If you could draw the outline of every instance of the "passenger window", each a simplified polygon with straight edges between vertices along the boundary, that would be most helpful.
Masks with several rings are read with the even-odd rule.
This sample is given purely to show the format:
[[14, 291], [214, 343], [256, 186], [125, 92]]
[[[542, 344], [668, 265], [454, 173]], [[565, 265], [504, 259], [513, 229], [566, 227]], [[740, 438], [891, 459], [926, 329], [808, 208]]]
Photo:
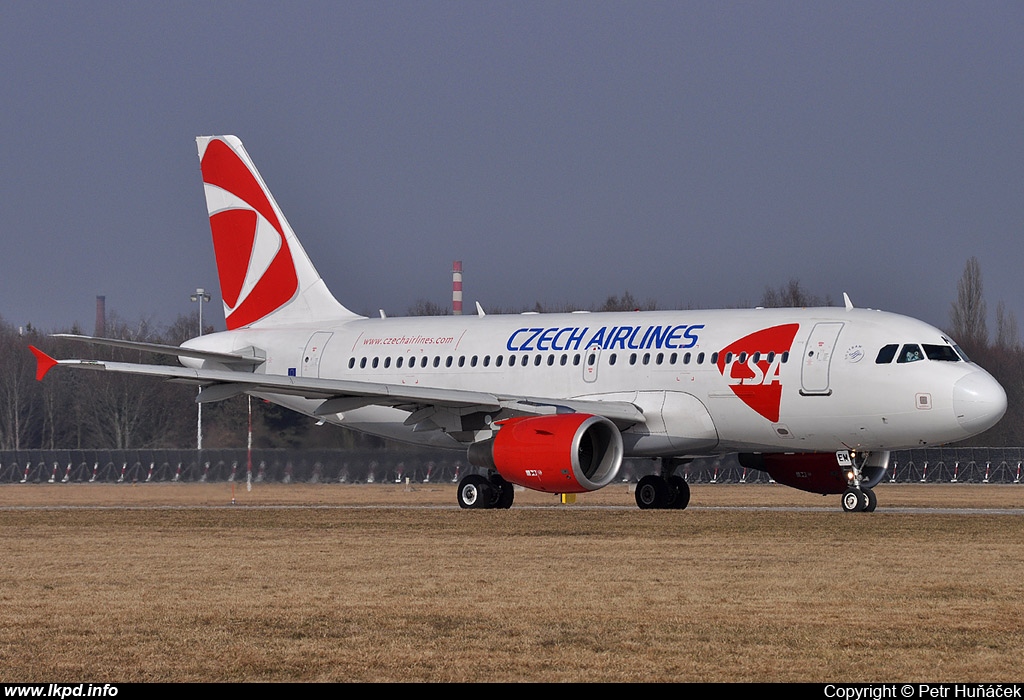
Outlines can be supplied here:
[[350, 358], [349, 363], [348, 365], [349, 369], [353, 369], [355, 365], [355, 358]]
[[876, 358], [876, 364], [886, 364], [891, 363], [895, 356], [899, 345], [893, 344], [889, 344], [881, 348]]
[[503, 363], [503, 356], [499, 355], [495, 357], [495, 366], [497, 367], [501, 367]]
[[905, 344], [901, 350], [897, 360], [898, 363], [909, 363], [919, 361], [925, 359], [919, 346], [915, 344]]
[[615, 365], [617, 360], [617, 356], [616, 353], [611, 353], [608, 361], [610, 366], [611, 365]]

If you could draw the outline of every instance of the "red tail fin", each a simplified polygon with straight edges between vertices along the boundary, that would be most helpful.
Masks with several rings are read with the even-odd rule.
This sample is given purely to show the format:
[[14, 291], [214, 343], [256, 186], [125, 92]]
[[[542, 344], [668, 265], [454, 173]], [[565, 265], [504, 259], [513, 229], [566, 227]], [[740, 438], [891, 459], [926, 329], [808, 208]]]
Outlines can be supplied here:
[[333, 298], [308, 258], [241, 143], [235, 136], [197, 138], [227, 327], [230, 330], [250, 325], [270, 316], [289, 322], [355, 316]]

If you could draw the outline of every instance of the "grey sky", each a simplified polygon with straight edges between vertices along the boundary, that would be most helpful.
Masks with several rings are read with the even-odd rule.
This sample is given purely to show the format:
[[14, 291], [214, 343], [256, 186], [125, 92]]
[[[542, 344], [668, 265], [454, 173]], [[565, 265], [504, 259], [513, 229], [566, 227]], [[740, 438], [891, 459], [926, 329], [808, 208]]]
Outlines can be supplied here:
[[[797, 277], [809, 292], [919, 317], [943, 327], [967, 257], [979, 257], [990, 313], [1000, 299], [1024, 321], [1021, 233], [1024, 217], [1024, 3], [625, 2], [4, 3], [0, 5], [0, 129], [0, 229], [3, 235], [0, 316], [9, 323], [59, 331], [77, 321], [91, 333], [97, 294], [124, 320], [166, 324], [194, 309], [187, 296], [198, 286], [218, 287], [194, 141], [199, 134], [234, 133], [242, 139], [317, 267], [340, 301], [362, 313], [402, 314], [419, 298], [449, 304], [452, 260], [465, 262], [465, 302], [513, 309], [539, 302], [588, 306], [626, 290], [663, 308], [756, 305], [765, 289]], [[223, 327], [219, 303], [206, 316]]]

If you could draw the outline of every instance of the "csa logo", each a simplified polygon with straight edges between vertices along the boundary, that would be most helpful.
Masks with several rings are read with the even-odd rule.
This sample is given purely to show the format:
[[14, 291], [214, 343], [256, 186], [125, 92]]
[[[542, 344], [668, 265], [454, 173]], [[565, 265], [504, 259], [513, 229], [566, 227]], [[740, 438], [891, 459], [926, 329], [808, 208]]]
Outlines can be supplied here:
[[800, 324], [786, 324], [757, 331], [734, 342], [719, 353], [717, 366], [735, 394], [752, 409], [771, 422], [778, 422], [782, 393], [780, 374], [783, 353], [789, 353]]
[[289, 248], [286, 242], [283, 228], [262, 188], [239, 157], [223, 141], [211, 141], [201, 161], [204, 183], [221, 188], [238, 199], [237, 206], [211, 214], [210, 220], [223, 300], [226, 307], [226, 325], [229, 330], [245, 326], [274, 311], [292, 298], [299, 286]]

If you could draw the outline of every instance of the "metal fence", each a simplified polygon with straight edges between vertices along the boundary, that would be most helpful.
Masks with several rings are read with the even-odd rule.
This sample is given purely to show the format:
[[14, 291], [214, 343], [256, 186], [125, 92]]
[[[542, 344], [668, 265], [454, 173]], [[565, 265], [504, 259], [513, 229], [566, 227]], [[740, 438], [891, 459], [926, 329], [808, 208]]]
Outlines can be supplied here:
[[[462, 452], [437, 450], [325, 450], [279, 449], [216, 449], [212, 450], [44, 450], [0, 451], [0, 483], [168, 482], [247, 481], [285, 483], [327, 483], [418, 482], [453, 482], [472, 469]], [[893, 452], [885, 481], [896, 483], [1020, 483], [1024, 452], [1023, 448], [943, 448]], [[744, 469], [733, 455], [697, 460], [685, 466], [685, 478], [691, 483], [769, 483], [767, 473]], [[621, 481], [634, 481], [657, 470], [657, 462], [649, 459], [626, 460], [621, 471]]]

